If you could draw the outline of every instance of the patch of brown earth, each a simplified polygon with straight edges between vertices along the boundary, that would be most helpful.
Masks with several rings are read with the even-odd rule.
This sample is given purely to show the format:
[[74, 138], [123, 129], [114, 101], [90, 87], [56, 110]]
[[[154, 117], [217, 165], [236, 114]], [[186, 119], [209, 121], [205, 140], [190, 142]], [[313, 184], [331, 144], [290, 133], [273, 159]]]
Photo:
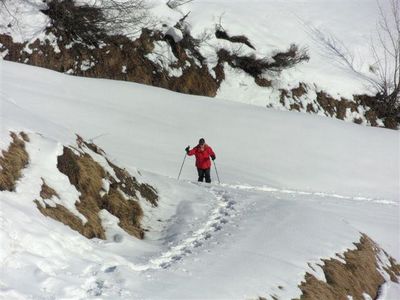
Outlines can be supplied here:
[[255, 82], [258, 86], [265, 87], [271, 87], [272, 85], [272, 81], [265, 78], [257, 77], [255, 78]]
[[365, 107], [369, 107], [373, 114], [370, 114], [370, 118], [373, 119], [378, 118], [382, 119], [385, 127], [391, 129], [398, 129], [400, 124], [400, 106], [397, 106], [397, 109], [392, 106], [387, 106], [389, 105], [378, 96], [380, 95], [373, 96], [362, 94], [364, 95], [354, 95], [354, 100], [361, 105]]
[[316, 110], [315, 110], [313, 105], [310, 103], [308, 103], [306, 108], [306, 112], [309, 113], [316, 113]]
[[298, 99], [307, 93], [307, 85], [305, 83], [301, 82], [300, 82], [298, 87], [291, 89], [291, 93], [293, 97]]
[[[342, 120], [346, 117], [346, 112], [348, 109], [352, 112], [358, 112], [358, 107], [361, 106], [367, 111], [363, 114], [368, 121], [371, 126], [378, 126], [377, 120], [378, 116], [378, 112], [374, 109], [374, 105], [370, 106], [372, 102], [367, 102], [359, 100], [365, 98], [372, 99], [373, 97], [368, 96], [362, 97], [362, 95], [355, 95], [353, 98], [354, 102], [344, 98], [336, 99], [323, 91], [317, 92], [317, 101], [324, 110], [330, 115]], [[358, 118], [352, 121], [360, 125], [363, 122]], [[389, 126], [385, 126], [385, 127], [395, 129]]]
[[299, 104], [295, 103], [294, 104], [290, 104], [290, 109], [291, 111], [295, 110], [300, 112], [300, 108], [301, 106]]
[[[58, 37], [57, 42], [59, 51], [55, 51], [54, 47], [48, 40], [42, 41], [37, 40], [28, 45], [29, 51], [25, 51], [26, 43], [22, 44], [14, 42], [10, 36], [0, 34], [0, 51], [6, 53], [4, 59], [28, 64], [80, 76], [131, 81], [164, 88], [179, 92], [214, 97], [219, 85], [208, 71], [207, 66], [195, 62], [198, 55], [197, 46], [190, 41], [197, 41], [189, 35], [184, 35], [184, 39], [172, 47], [173, 53], [183, 53], [177, 56], [178, 62], [173, 67], [182, 67], [183, 73], [180, 77], [170, 76], [167, 70], [146, 57], [154, 48], [154, 42], [168, 40], [160, 32], [143, 29], [141, 35], [137, 40], [133, 41], [123, 36], [105, 36], [100, 46], [86, 45], [69, 41], [68, 37], [58, 32], [52, 33]], [[190, 52], [192, 56], [185, 54]]]
[[[358, 243], [355, 243], [356, 249], [346, 251], [343, 255], [346, 264], [334, 258], [323, 260], [324, 264], [321, 266], [325, 275], [326, 282], [319, 280], [312, 274], [306, 273], [304, 281], [299, 286], [303, 293], [300, 299], [305, 300], [318, 300], [322, 299], [329, 300], [336, 300], [340, 299], [347, 300], [348, 296], [352, 296], [354, 300], [364, 300], [363, 293], [367, 293], [373, 300], [378, 296], [380, 287], [385, 281], [378, 269], [378, 254], [380, 250], [378, 246], [370, 238], [363, 234]], [[400, 275], [399, 266], [392, 257], [390, 258], [393, 263], [389, 269], [393, 274], [393, 279]]]
[[[319, 109], [324, 112], [326, 116], [332, 117], [343, 120], [345, 119], [348, 112], [359, 112], [359, 107], [361, 106], [365, 112], [363, 115], [371, 126], [378, 126], [378, 118], [382, 118], [384, 121], [385, 128], [397, 129], [398, 123], [394, 118], [385, 117], [383, 113], [379, 113], [379, 109], [375, 109], [377, 100], [374, 97], [365, 95], [354, 95], [353, 100], [349, 100], [344, 98], [337, 99], [323, 91], [318, 91], [316, 99], [311, 100], [314, 102], [306, 104], [306, 113], [317, 113]], [[308, 88], [307, 84], [300, 82], [298, 87], [293, 88], [289, 90], [285, 89], [280, 89], [280, 103], [284, 106], [286, 106], [286, 100], [295, 101], [289, 105], [289, 109], [292, 110], [301, 111], [303, 106], [300, 98], [308, 92]], [[362, 124], [363, 122], [361, 118], [354, 118], [353, 123]]]
[[317, 101], [324, 110], [327, 115], [328, 113], [330, 117], [333, 117], [335, 115], [336, 111], [336, 104], [337, 100], [332, 97], [328, 94], [322, 91], [321, 92], [317, 92], [317, 97], [316, 99]]
[[10, 134], [12, 141], [7, 150], [3, 150], [0, 156], [0, 191], [15, 191], [15, 186], [17, 181], [21, 176], [21, 172], [27, 165], [29, 161], [29, 156], [25, 148], [25, 142], [28, 142], [29, 140], [28, 136], [22, 132], [18, 135], [13, 132]]
[[362, 124], [363, 122], [364, 121], [360, 118], [355, 118], [354, 117], [353, 122], [357, 124]]

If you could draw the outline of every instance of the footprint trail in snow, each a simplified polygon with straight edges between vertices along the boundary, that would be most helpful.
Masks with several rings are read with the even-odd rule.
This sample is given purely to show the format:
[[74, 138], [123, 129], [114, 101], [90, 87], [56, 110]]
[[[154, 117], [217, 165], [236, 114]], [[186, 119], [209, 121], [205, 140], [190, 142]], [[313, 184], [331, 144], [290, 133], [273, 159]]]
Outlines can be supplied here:
[[208, 220], [201, 227], [196, 230], [188, 237], [184, 239], [178, 244], [173, 246], [158, 256], [149, 260], [148, 264], [137, 266], [137, 269], [144, 271], [152, 269], [165, 269], [169, 267], [174, 263], [181, 260], [182, 258], [191, 254], [193, 250], [200, 247], [217, 232], [222, 230], [225, 224], [229, 223], [231, 219], [235, 216], [235, 200], [224, 190], [216, 189], [213, 185], [210, 189], [210, 193], [215, 197], [216, 201], [215, 207], [210, 212]]

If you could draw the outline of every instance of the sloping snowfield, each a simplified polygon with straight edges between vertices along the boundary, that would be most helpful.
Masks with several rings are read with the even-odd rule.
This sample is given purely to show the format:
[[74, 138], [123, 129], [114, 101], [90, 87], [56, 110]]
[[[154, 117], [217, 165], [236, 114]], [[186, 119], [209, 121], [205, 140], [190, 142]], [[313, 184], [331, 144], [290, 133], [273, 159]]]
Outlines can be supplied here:
[[[363, 232], [380, 244], [393, 258], [400, 259], [399, 164], [399, 131], [365, 127], [321, 117], [274, 110], [227, 101], [184, 95], [132, 83], [73, 77], [38, 68], [1, 61], [0, 66], [1, 131], [0, 147], [5, 150], [10, 141], [9, 131], [25, 131], [32, 138], [27, 148], [31, 160], [14, 192], [0, 192], [1, 256], [0, 298], [9, 299], [244, 299], [274, 294], [284, 299], [299, 296], [301, 292], [297, 287], [307, 271], [323, 279], [318, 263], [321, 258], [331, 257], [353, 246]], [[56, 181], [51, 165], [60, 153], [60, 146], [74, 144], [75, 132], [101, 146], [112, 160], [134, 172], [139, 170], [143, 180], [155, 186], [161, 195], [159, 208], [145, 208], [145, 227], [149, 230], [144, 240], [140, 241], [125, 235], [122, 241], [86, 239], [62, 224], [42, 216], [33, 202], [40, 189], [36, 181], [40, 173]], [[216, 152], [221, 184], [217, 184], [213, 169], [213, 185], [197, 184], [193, 158], [186, 159], [180, 182], [176, 180], [187, 144], [193, 145], [203, 136]], [[400, 290], [393, 285], [385, 299], [391, 299]], [[115, 230], [115, 220], [107, 219], [108, 225]]]

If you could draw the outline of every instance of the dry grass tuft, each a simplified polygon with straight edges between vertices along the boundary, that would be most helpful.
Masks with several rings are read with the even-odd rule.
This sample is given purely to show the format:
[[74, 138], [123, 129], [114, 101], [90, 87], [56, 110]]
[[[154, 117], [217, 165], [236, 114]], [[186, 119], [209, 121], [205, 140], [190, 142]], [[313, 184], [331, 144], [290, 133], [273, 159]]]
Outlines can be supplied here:
[[102, 231], [92, 225], [94, 224], [90, 222], [83, 224], [82, 220], [67, 209], [63, 205], [56, 204], [56, 207], [52, 207], [47, 205], [42, 206], [38, 200], [35, 200], [37, 207], [42, 214], [60, 222], [68, 226], [72, 229], [79, 232], [84, 236], [88, 238], [92, 238], [96, 237], [98, 238], [105, 239], [104, 230]]
[[384, 252], [387, 257], [389, 257], [390, 267], [384, 267], [383, 269], [389, 274], [391, 282], [392, 281], [398, 283], [400, 283], [400, 264], [397, 263], [395, 259], [391, 257], [385, 252]]
[[83, 146], [85, 146], [94, 152], [100, 155], [104, 155], [106, 154], [105, 151], [95, 144], [94, 143], [85, 141], [81, 136], [77, 134], [76, 142], [80, 149], [83, 149]]
[[130, 200], [126, 200], [122, 194], [115, 188], [111, 187], [109, 192], [104, 198], [104, 208], [120, 220], [119, 225], [123, 229], [130, 234], [138, 238], [143, 239], [144, 237], [144, 231], [140, 225], [140, 221], [143, 215], [143, 211], [137, 201]]
[[20, 132], [20, 135], [25, 142], [30, 142], [29, 136], [24, 132]]
[[[59, 156], [57, 166], [59, 170], [69, 178], [70, 183], [74, 185], [81, 194], [80, 201], [76, 203], [76, 209], [88, 219], [87, 223], [83, 226], [79, 218], [80, 226], [76, 226], [76, 221], [75, 216], [68, 211], [67, 214], [62, 208], [60, 214], [53, 214], [59, 222], [60, 221], [69, 226], [73, 229], [78, 231], [83, 235], [89, 238], [96, 238], [105, 239], [105, 232], [98, 214], [102, 206], [102, 200], [100, 194], [102, 187], [102, 179], [105, 175], [104, 171], [88, 154], [76, 155], [70, 148], [64, 147], [63, 155]], [[57, 219], [60, 215], [63, 218]], [[73, 216], [71, 220], [67, 219]]]
[[[100, 220], [99, 213], [102, 208], [102, 200], [100, 194], [102, 187], [102, 180], [105, 176], [105, 173], [102, 167], [87, 154], [78, 155], [73, 152], [70, 148], [64, 147], [63, 154], [59, 156], [57, 166], [60, 171], [68, 177], [71, 184], [75, 186], [77, 190], [81, 193], [80, 201], [75, 204], [79, 212], [83, 214], [88, 220], [85, 226], [78, 229], [80, 233], [89, 238], [97, 237], [98, 238], [105, 239], [105, 232]], [[65, 224], [62, 220], [58, 220], [63, 222]]]
[[[144, 238], [144, 231], [141, 227], [140, 222], [143, 216], [143, 212], [137, 200], [136, 192], [138, 192], [154, 206], [157, 205], [158, 196], [154, 188], [146, 184], [141, 184], [125, 170], [107, 161], [114, 170], [118, 179], [114, 178], [101, 167], [89, 154], [82, 152], [75, 152], [70, 148], [64, 147], [63, 154], [58, 157], [57, 168], [68, 177], [70, 182], [81, 194], [79, 200], [75, 204], [78, 211], [88, 219], [84, 225], [81, 220], [61, 205], [57, 204], [54, 208], [46, 204], [43, 208], [40, 202], [36, 201], [38, 208], [43, 214], [61, 222], [89, 238], [95, 238], [106, 239], [105, 232], [99, 216], [99, 212], [104, 209], [115, 216], [119, 219], [119, 226], [128, 233], [140, 239]], [[104, 152], [94, 144], [85, 142], [82, 138], [78, 136], [77, 143], [79, 148], [83, 150], [83, 144], [102, 156]], [[41, 196], [44, 199], [48, 199], [58, 194], [43, 181]], [[103, 187], [103, 180], [107, 180], [111, 183], [108, 192]]]
[[[52, 218], [68, 226], [72, 229], [79, 232], [83, 235], [88, 238], [92, 238], [96, 237], [105, 239], [104, 231], [101, 226], [101, 224], [97, 223], [89, 213], [85, 215], [89, 221], [84, 224], [80, 218], [75, 215], [62, 205], [58, 204], [54, 207], [50, 206], [46, 203], [44, 207], [38, 200], [34, 200], [40, 212], [44, 215]], [[43, 181], [41, 190], [40, 195], [42, 199], [50, 199], [54, 196], [59, 198], [58, 194], [53, 188], [49, 187], [43, 179], [41, 180]], [[85, 208], [89, 208], [89, 205], [86, 205]]]
[[[384, 279], [377, 269], [378, 268], [377, 255], [379, 248], [372, 240], [365, 235], [361, 235], [360, 242], [355, 244], [356, 250], [349, 250], [344, 253], [344, 259], [347, 263], [343, 263], [336, 259], [330, 259], [324, 260], [324, 265], [322, 266], [327, 282], [321, 281], [307, 272], [304, 280], [299, 286], [303, 293], [300, 299], [314, 300], [324, 299], [328, 300], [347, 299], [348, 295], [352, 296], [355, 300], [359, 299], [364, 300], [363, 293], [368, 293], [374, 300], [378, 295], [380, 286], [384, 283]], [[393, 262], [392, 272], [399, 274], [399, 265], [391, 258]]]
[[120, 181], [120, 189], [126, 194], [131, 197], [136, 198], [136, 191], [139, 191], [140, 195], [152, 204], [152, 206], [158, 206], [158, 195], [155, 189], [151, 186], [147, 184], [140, 184], [136, 179], [136, 178], [132, 176], [125, 170], [108, 161], [109, 165], [113, 168], [115, 173], [117, 177]]
[[47, 185], [44, 179], [42, 177], [42, 185], [40, 193], [40, 197], [43, 199], [51, 199], [53, 196], [59, 198], [59, 196], [55, 190]]
[[25, 142], [29, 141], [28, 136], [24, 133], [20, 133], [21, 138], [16, 134], [12, 132], [11, 135], [13, 141], [10, 144], [7, 151], [2, 151], [0, 158], [0, 191], [15, 191], [15, 186], [16, 182], [21, 176], [21, 170], [27, 166], [29, 160], [29, 156], [25, 148]]

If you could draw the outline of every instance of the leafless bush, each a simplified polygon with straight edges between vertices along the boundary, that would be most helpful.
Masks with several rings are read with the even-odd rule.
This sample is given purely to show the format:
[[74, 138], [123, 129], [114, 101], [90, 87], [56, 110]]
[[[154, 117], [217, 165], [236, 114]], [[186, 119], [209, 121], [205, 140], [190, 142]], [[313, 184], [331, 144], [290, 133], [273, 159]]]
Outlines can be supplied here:
[[308, 48], [306, 47], [299, 48], [296, 44], [291, 44], [289, 48], [286, 52], [279, 52], [272, 57], [274, 59], [274, 63], [271, 64], [271, 69], [277, 71], [281, 71], [281, 70], [294, 67], [295, 65], [305, 61], [308, 61], [310, 58], [308, 54]]
[[50, 17], [52, 28], [61, 32], [71, 39], [80, 41], [91, 44], [97, 44], [101, 38], [109, 34], [123, 34], [127, 36], [132, 35], [140, 31], [140, 29], [149, 23], [148, 13], [148, 9], [143, 0], [127, 0], [122, 2], [113, 0], [94, 0], [91, 4], [79, 5], [73, 0], [47, 0], [47, 9], [41, 11]]
[[106, 34], [105, 28], [101, 25], [106, 21], [105, 17], [100, 8], [93, 6], [85, 5], [79, 6], [72, 0], [53, 0], [48, 2], [48, 8], [45, 10], [41, 10], [51, 19], [51, 29], [56, 31], [71, 40], [75, 40], [90, 44], [97, 44], [100, 38]]
[[101, 5], [103, 13], [106, 19], [106, 23], [102, 25], [104, 25], [110, 33], [123, 33], [128, 36], [136, 34], [138, 32], [140, 32], [143, 27], [150, 26], [152, 22], [149, 15], [149, 7], [146, 3], [146, 0], [127, 0], [122, 2], [113, 0], [97, 0]]
[[285, 52], [279, 52], [273, 56], [273, 60], [266, 57], [262, 58], [258, 58], [254, 55], [240, 55], [240, 48], [235, 52], [237, 53], [232, 53], [224, 49], [220, 49], [218, 52], [218, 56], [221, 61], [225, 61], [229, 63], [232, 67], [241, 69], [253, 77], [256, 78], [260, 76], [265, 72], [269, 71], [278, 72], [295, 66], [295, 65], [304, 61], [308, 61], [309, 59], [307, 48], [300, 48], [296, 45], [292, 44], [289, 49]]
[[373, 88], [376, 93], [376, 101], [375, 105], [379, 105], [379, 111], [385, 111], [385, 116], [394, 116], [399, 113], [400, 109], [400, 11], [400, 0], [390, 0], [390, 9], [387, 13], [378, 2], [380, 16], [376, 32], [376, 39], [371, 39], [370, 48], [370, 53], [374, 60], [370, 65], [369, 72], [362, 71], [360, 67], [356, 65], [357, 56], [339, 39], [333, 35], [316, 28], [310, 28], [311, 35], [316, 42], [321, 45], [326, 54], [335, 59], [344, 66], [349, 69], [366, 82]]

